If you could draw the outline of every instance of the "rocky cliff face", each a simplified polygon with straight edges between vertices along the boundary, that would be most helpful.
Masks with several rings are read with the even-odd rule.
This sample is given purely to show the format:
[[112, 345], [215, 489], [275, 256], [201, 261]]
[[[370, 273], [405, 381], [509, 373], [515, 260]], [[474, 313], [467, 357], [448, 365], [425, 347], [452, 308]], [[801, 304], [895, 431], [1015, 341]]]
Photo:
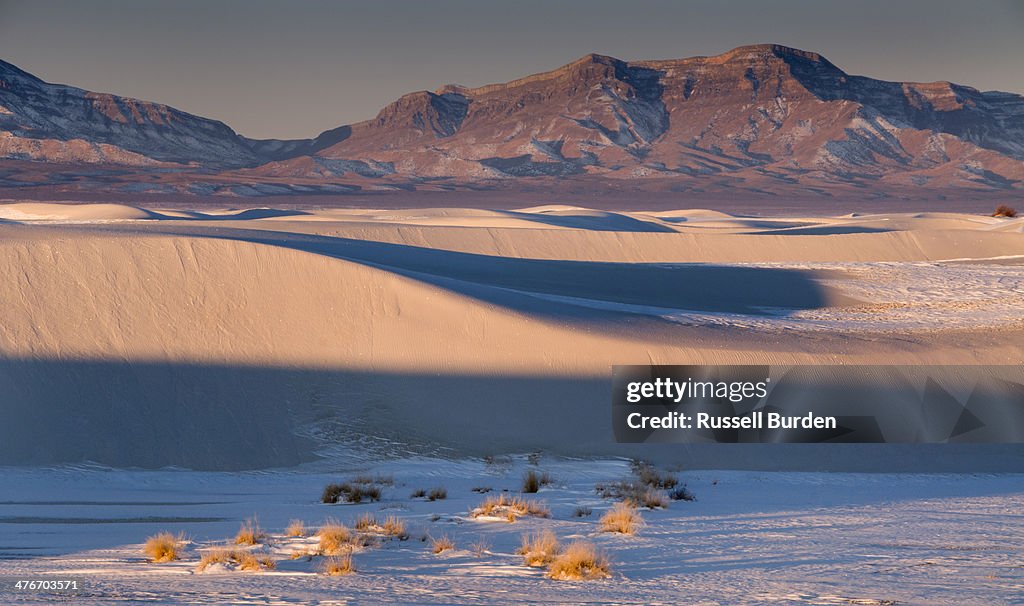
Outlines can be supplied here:
[[237, 178], [306, 184], [361, 179], [414, 183], [441, 179], [459, 183], [539, 177], [667, 180], [681, 187], [732, 187], [751, 191], [810, 192], [838, 183], [860, 188], [895, 186], [934, 188], [1024, 189], [1024, 96], [982, 91], [950, 83], [897, 83], [849, 75], [818, 54], [776, 45], [739, 47], [722, 55], [675, 60], [629, 62], [592, 54], [556, 70], [505, 83], [473, 88], [449, 85], [433, 92], [409, 93], [386, 107], [372, 120], [333, 129], [310, 141], [254, 141], [238, 136], [225, 125], [154, 104], [45, 83], [6, 64], [0, 64], [0, 153], [7, 158], [120, 164], [191, 163], [218, 170], [247, 167]]

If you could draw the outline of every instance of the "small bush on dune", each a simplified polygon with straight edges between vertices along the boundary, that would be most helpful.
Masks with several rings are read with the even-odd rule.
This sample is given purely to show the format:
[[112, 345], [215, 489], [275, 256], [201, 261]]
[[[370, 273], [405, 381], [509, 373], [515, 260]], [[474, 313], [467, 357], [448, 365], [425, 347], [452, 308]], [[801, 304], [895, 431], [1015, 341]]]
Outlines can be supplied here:
[[540, 567], [549, 564], [561, 551], [561, 547], [557, 538], [551, 530], [546, 530], [530, 535], [523, 535], [518, 553], [524, 556], [524, 565], [534, 567]]
[[373, 529], [379, 526], [378, 525], [376, 520], [370, 513], [362, 513], [356, 521], [354, 526], [356, 530], [364, 531]]
[[431, 550], [433, 554], [438, 554], [454, 549], [454, 543], [446, 536], [442, 536], [442, 537], [431, 540]]
[[1017, 213], [1016, 209], [1007, 205], [999, 205], [991, 216], [995, 217], [1012, 218], [1017, 217]]
[[668, 502], [664, 493], [659, 490], [638, 482], [619, 481], [606, 484], [599, 484], [595, 486], [595, 492], [603, 498], [625, 501], [630, 501], [637, 505], [651, 509], [662, 508], [667, 508]]
[[482, 557], [489, 551], [490, 547], [489, 543], [487, 542], [485, 538], [481, 536], [477, 542], [470, 545], [469, 548], [472, 553], [477, 557]]
[[524, 475], [521, 491], [524, 493], [537, 493], [540, 488], [540, 476], [535, 470], [529, 470]]
[[335, 504], [341, 502], [357, 504], [365, 501], [379, 501], [381, 497], [382, 491], [381, 487], [375, 484], [347, 483], [337, 484], [333, 483], [325, 486], [321, 496], [322, 502], [326, 504]]
[[427, 495], [427, 500], [432, 502], [439, 500], [443, 500], [447, 498], [447, 490], [443, 487], [438, 487], [431, 489]]
[[306, 537], [307, 531], [304, 522], [297, 519], [295, 519], [290, 521], [285, 530], [285, 535], [289, 537]]
[[629, 502], [621, 502], [616, 504], [600, 518], [599, 523], [602, 532], [609, 532], [633, 535], [642, 523], [642, 518], [634, 505]]
[[550, 517], [550, 511], [544, 503], [538, 500], [529, 500], [516, 496], [509, 496], [505, 494], [487, 497], [472, 513], [473, 517], [489, 516], [506, 518], [509, 522], [513, 522], [520, 516]]
[[326, 575], [331, 576], [342, 576], [351, 574], [356, 572], [351, 554], [347, 554], [342, 556], [334, 556], [326, 558], [321, 566], [321, 572]]
[[427, 493], [425, 489], [420, 488], [415, 490], [411, 493], [410, 498], [416, 499], [417, 498], [425, 498]]
[[265, 534], [259, 526], [257, 519], [254, 517], [244, 521], [235, 537], [235, 544], [240, 545], [255, 545], [265, 538]]
[[245, 550], [224, 548], [213, 550], [203, 554], [197, 567], [197, 571], [201, 572], [213, 564], [236, 565], [239, 570], [248, 571], [271, 570], [276, 569], [276, 562], [268, 556], [260, 557]]
[[672, 500], [692, 501], [696, 501], [696, 496], [689, 490], [685, 484], [674, 489], [669, 495]]
[[573, 516], [581, 518], [584, 517], [588, 517], [592, 514], [592, 510], [590, 507], [582, 506], [577, 506], [574, 511]]
[[173, 561], [179, 559], [179, 552], [181, 544], [184, 540], [184, 535], [174, 535], [168, 532], [162, 532], [147, 538], [144, 544], [143, 549], [144, 554], [154, 563], [164, 563]]
[[592, 544], [584, 542], [573, 542], [566, 547], [564, 551], [551, 562], [548, 568], [548, 577], [557, 580], [592, 580], [610, 577], [610, 566], [608, 560], [602, 553], [598, 552]]
[[343, 525], [333, 520], [327, 520], [317, 533], [320, 552], [326, 555], [336, 555], [346, 550], [350, 550], [351, 546], [350, 542], [352, 537], [350, 530]]
[[675, 487], [678, 483], [678, 478], [670, 473], [662, 473], [649, 464], [643, 463], [634, 464], [634, 472], [641, 483], [655, 489], [670, 489]]
[[394, 516], [388, 516], [383, 523], [382, 528], [385, 535], [398, 538], [401, 540], [406, 540], [409, 536], [407, 532], [405, 522]]

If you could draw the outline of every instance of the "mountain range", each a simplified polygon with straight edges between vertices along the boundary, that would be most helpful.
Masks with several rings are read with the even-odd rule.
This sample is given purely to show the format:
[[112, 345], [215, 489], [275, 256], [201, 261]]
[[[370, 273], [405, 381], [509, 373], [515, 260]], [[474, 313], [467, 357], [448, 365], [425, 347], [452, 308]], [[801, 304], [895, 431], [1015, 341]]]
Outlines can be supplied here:
[[407, 94], [382, 109], [374, 119], [330, 129], [311, 140], [260, 140], [243, 137], [223, 123], [150, 102], [46, 82], [0, 60], [0, 188], [9, 192], [58, 191], [231, 195], [331, 194], [402, 189], [505, 189], [562, 182], [585, 188], [618, 187], [706, 193], [828, 196], [845, 193], [873, 196], [961, 192], [1018, 194], [1024, 190], [1024, 97], [1015, 93], [985, 92], [948, 82], [919, 83], [889, 82], [848, 74], [817, 53], [772, 44], [740, 47], [717, 56], [655, 61], [625, 61], [593, 53], [555, 70], [504, 83], [473, 88], [454, 85]]

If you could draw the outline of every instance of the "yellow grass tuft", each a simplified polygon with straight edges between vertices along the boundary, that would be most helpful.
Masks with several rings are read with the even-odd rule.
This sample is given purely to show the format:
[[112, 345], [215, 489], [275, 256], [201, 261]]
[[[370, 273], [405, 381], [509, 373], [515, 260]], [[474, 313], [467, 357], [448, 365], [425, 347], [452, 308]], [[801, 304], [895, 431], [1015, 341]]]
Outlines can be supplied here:
[[432, 553], [437, 554], [443, 553], [443, 552], [454, 549], [454, 542], [446, 536], [442, 536], [442, 537], [431, 540], [431, 545]]
[[352, 535], [349, 529], [343, 525], [333, 520], [327, 520], [317, 533], [320, 552], [325, 555], [337, 555], [352, 549], [351, 541]]
[[550, 517], [550, 511], [542, 501], [536, 500], [528, 500], [518, 496], [510, 496], [503, 494], [487, 497], [472, 513], [473, 517], [491, 516], [496, 517], [503, 517], [510, 522], [514, 522], [520, 517], [526, 516], [545, 517]]
[[376, 519], [370, 513], [364, 513], [355, 521], [355, 529], [361, 531], [373, 530], [379, 527]]
[[347, 554], [342, 556], [333, 556], [325, 559], [321, 567], [321, 572], [326, 575], [331, 576], [342, 576], [351, 574], [356, 572], [351, 554]]
[[221, 548], [209, 551], [203, 554], [197, 567], [197, 571], [201, 572], [211, 565], [219, 563], [227, 565], [235, 564], [239, 570], [250, 571], [271, 570], [276, 569], [276, 562], [269, 556], [259, 557], [249, 551], [238, 549]]
[[642, 523], [642, 518], [633, 503], [628, 501], [617, 503], [599, 519], [601, 531], [618, 533], [630, 535], [634, 534]]
[[305, 537], [307, 533], [307, 530], [303, 521], [296, 519], [292, 519], [285, 530], [285, 535], [289, 537]]
[[561, 551], [561, 546], [555, 534], [549, 529], [529, 535], [523, 534], [518, 553], [524, 556], [524, 565], [534, 567], [540, 567], [549, 564]]
[[173, 561], [179, 559], [179, 552], [180, 546], [184, 539], [183, 535], [174, 535], [168, 532], [162, 532], [148, 538], [144, 544], [143, 549], [144, 554], [154, 563], [164, 563]]
[[244, 521], [235, 537], [235, 545], [247, 545], [249, 546], [259, 544], [262, 539], [265, 538], [265, 534], [259, 526], [257, 519], [254, 517]]
[[408, 538], [405, 522], [394, 516], [388, 516], [384, 521], [382, 526], [384, 534], [387, 536], [396, 537], [403, 540]]
[[548, 568], [548, 576], [553, 579], [560, 580], [592, 580], [610, 577], [610, 566], [608, 560], [602, 553], [598, 552], [592, 544], [585, 542], [573, 542], [568, 545], [562, 553], [551, 562]]

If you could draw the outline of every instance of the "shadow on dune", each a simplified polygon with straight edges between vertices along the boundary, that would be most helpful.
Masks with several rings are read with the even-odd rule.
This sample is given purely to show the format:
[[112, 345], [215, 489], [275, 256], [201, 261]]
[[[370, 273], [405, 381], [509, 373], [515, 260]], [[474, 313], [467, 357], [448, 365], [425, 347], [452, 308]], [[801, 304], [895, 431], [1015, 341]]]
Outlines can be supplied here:
[[884, 471], [1024, 471], [1024, 446], [968, 444], [903, 445], [899, 444], [618, 444], [613, 441], [610, 378], [473, 375], [450, 375], [234, 365], [20, 359], [0, 360], [0, 465], [49, 465], [91, 461], [116, 467], [157, 468], [171, 466], [208, 470], [236, 470], [294, 466], [324, 451], [362, 461], [417, 455], [456, 457], [543, 451], [554, 455], [635, 457], [685, 468]]
[[836, 235], [847, 234], [880, 233], [899, 231], [891, 228], [879, 228], [864, 226], [848, 226], [837, 225], [833, 226], [798, 227], [790, 229], [781, 229], [753, 232], [757, 235]]
[[237, 229], [224, 230], [198, 226], [150, 230], [165, 234], [231, 239], [289, 248], [375, 266], [494, 304], [532, 313], [543, 313], [546, 306], [537, 304], [536, 295], [558, 297], [599, 302], [682, 310], [760, 315], [779, 315], [788, 311], [814, 309], [847, 303], [843, 298], [819, 282], [821, 278], [838, 278], [834, 272], [708, 264], [647, 264], [513, 258], [433, 249], [400, 244], [286, 232]]
[[513, 211], [496, 211], [507, 216], [518, 219], [552, 226], [593, 231], [634, 232], [675, 232], [670, 227], [652, 222], [639, 220], [628, 216], [614, 213], [607, 213], [595, 212], [591, 214], [562, 214], [532, 213]]

